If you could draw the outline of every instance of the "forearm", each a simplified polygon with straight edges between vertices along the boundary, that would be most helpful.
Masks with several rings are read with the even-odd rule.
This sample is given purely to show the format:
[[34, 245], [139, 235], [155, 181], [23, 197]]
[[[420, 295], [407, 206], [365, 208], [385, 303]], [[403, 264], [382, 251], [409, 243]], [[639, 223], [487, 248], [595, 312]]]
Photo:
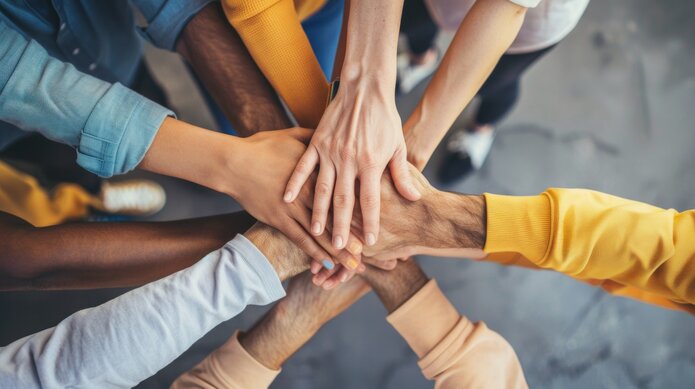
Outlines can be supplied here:
[[182, 179], [201, 185], [225, 194], [230, 194], [234, 186], [242, 184], [231, 178], [229, 174], [240, 167], [241, 159], [244, 154], [243, 139], [204, 129], [173, 118], [167, 118], [163, 122], [146, 154], [138, 167], [156, 173]]
[[410, 158], [420, 166], [424, 166], [439, 143], [455, 120], [469, 103], [492, 71], [499, 59], [514, 40], [523, 22], [526, 9], [507, 0], [490, 0], [476, 2], [464, 19], [446, 53], [437, 71], [428, 86], [419, 104], [404, 125], [405, 136]]
[[356, 87], [382, 87], [392, 94], [396, 79], [396, 58], [400, 19], [404, 0], [386, 1], [352, 0], [349, 3], [347, 27], [345, 31], [345, 49], [341, 72], [341, 89]]
[[223, 247], [207, 255], [191, 267], [127, 293], [98, 307], [78, 312], [65, 319], [55, 327], [16, 341], [0, 350], [0, 387], [71, 387], [132, 387], [164, 367], [215, 326], [233, 317], [250, 305], [265, 305], [284, 296], [284, 291], [275, 271], [261, 253], [245, 238], [240, 235]]
[[393, 312], [410, 298], [427, 283], [428, 278], [414, 260], [409, 260], [400, 264], [393, 270], [388, 271], [372, 267], [369, 267], [362, 276], [373, 289], [389, 313]]
[[254, 61], [237, 33], [228, 23], [219, 4], [215, 2], [208, 5], [202, 10], [187, 24], [177, 43], [177, 51], [184, 56], [237, 131], [241, 136], [247, 136], [259, 131], [286, 128], [292, 126], [275, 92]]
[[4, 273], [0, 279], [0, 289], [70, 289], [138, 286], [155, 280], [190, 266], [206, 254], [222, 246], [236, 235], [248, 229], [255, 220], [245, 212], [241, 213], [170, 222], [79, 223], [42, 228], [37, 228], [9, 215], [0, 215], [0, 235], [4, 237], [0, 246]]

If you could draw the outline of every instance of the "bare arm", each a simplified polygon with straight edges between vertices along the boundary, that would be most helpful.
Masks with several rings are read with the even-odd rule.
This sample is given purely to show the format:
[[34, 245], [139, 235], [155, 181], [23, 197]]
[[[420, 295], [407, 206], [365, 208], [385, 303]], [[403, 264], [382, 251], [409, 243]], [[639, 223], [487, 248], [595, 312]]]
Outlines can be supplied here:
[[287, 128], [292, 125], [274, 90], [263, 75], [234, 29], [229, 25], [218, 2], [213, 2], [201, 10], [187, 25], [177, 43], [177, 50], [190, 64], [209, 92], [221, 108], [236, 130], [243, 136], [248, 136], [260, 131]]
[[222, 246], [236, 235], [248, 229], [254, 221], [246, 212], [234, 214], [170, 222], [78, 223], [41, 228], [35, 228], [22, 220], [8, 214], [0, 213], [0, 234], [3, 238], [0, 243], [0, 289], [74, 289], [137, 286], [160, 278], [189, 266], [208, 253]]
[[440, 66], [426, 90], [420, 102], [403, 127], [405, 134], [409, 160], [420, 169], [424, 167], [437, 146], [455, 120], [481, 87], [502, 55], [514, 40], [523, 22], [526, 9], [508, 0], [487, 0], [476, 2], [464, 19], [445, 55]]

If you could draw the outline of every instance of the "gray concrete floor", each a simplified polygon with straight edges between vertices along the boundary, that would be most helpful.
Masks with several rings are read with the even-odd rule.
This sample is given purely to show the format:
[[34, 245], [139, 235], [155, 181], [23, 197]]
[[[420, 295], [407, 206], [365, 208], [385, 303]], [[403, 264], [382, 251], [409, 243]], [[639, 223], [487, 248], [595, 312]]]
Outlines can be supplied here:
[[[695, 155], [692, 151], [695, 140], [695, 25], [692, 21], [695, 5], [691, 0], [614, 0], [592, 2], [580, 25], [560, 46], [537, 64], [524, 78], [522, 98], [514, 112], [501, 126], [489, 160], [477, 175], [446, 189], [470, 193], [489, 192], [520, 195], [537, 193], [548, 187], [575, 187], [590, 188], [680, 210], [695, 208]], [[557, 274], [458, 260], [423, 258], [419, 260], [429, 275], [436, 278], [459, 310], [473, 320], [482, 320], [509, 340], [517, 352], [531, 388], [695, 388], [695, 320], [687, 314], [665, 310], [610, 295]], [[421, 378], [414, 355], [384, 320], [385, 311], [371, 294], [321, 330], [317, 336], [288, 362], [273, 388], [429, 388], [433, 385]], [[73, 312], [105, 301], [122, 292], [112, 290], [93, 292], [26, 293], [0, 293], [0, 345], [52, 325]], [[182, 118], [210, 128], [213, 123], [188, 79], [180, 76], [185, 70], [175, 57], [151, 50], [147, 58], [173, 98], [173, 103]], [[172, 219], [225, 212], [239, 208], [231, 199], [184, 182], [158, 177], [168, 190], [169, 204], [155, 219]], [[145, 388], [166, 387], [177, 374], [195, 364], [237, 328], [248, 328], [265, 310], [253, 307], [236, 318], [220, 325], [164, 370], [139, 386]], [[412, 109], [423, 86], [398, 101], [403, 114]], [[431, 175], [438, 164], [436, 156], [426, 171]]]

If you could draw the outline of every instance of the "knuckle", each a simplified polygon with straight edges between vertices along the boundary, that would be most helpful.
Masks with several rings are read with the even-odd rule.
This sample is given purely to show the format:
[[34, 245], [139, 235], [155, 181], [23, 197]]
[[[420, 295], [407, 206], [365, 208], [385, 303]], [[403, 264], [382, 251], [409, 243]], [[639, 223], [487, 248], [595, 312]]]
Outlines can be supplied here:
[[344, 194], [336, 194], [334, 197], [333, 201], [336, 208], [346, 208], [349, 202], [349, 196], [348, 196]]
[[353, 150], [349, 148], [340, 146], [342, 147], [338, 147], [337, 151], [337, 155], [340, 161], [347, 162], [354, 161], [355, 159], [355, 155]]
[[324, 197], [329, 196], [330, 196], [332, 188], [325, 182], [320, 182], [316, 184], [316, 189], [315, 191], [316, 195]]
[[378, 207], [380, 203], [380, 197], [377, 195], [373, 194], [369, 194], [363, 195], [360, 200], [361, 206], [364, 209], [373, 209]]

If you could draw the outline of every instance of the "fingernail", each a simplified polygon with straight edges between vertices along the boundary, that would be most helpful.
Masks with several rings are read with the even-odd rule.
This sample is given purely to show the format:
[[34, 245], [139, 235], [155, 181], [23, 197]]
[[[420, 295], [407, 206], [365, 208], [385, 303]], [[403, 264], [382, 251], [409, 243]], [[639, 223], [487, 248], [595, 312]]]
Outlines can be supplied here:
[[340, 281], [341, 283], [345, 283], [347, 281], [348, 275], [347, 273], [343, 273], [342, 275], [341, 273]]
[[337, 249], [341, 249], [343, 246], [343, 240], [341, 236], [336, 236], [333, 243], [334, 245]]
[[315, 222], [312, 227], [312, 233], [314, 233], [316, 235], [320, 234], [321, 230], [321, 225], [319, 222]]
[[360, 255], [362, 252], [362, 245], [357, 241], [355, 240], [351, 242], [348, 248], [348, 250], [351, 254], [356, 255]]
[[335, 267], [334, 266], [333, 262], [327, 259], [323, 259], [322, 261], [323, 265], [326, 269], [331, 270]]
[[353, 270], [356, 269], [359, 264], [354, 258], [352, 258], [347, 261], [347, 266], [351, 269]]
[[293, 193], [291, 191], [287, 191], [284, 196], [284, 198], [283, 198], [285, 202], [291, 202], [293, 197]]
[[335, 281], [329, 280], [324, 283], [323, 283], [322, 287], [326, 290], [333, 288], [334, 282]]
[[375, 234], [371, 233], [368, 233], [366, 236], [366, 241], [367, 245], [372, 246], [376, 243], [376, 239]]

